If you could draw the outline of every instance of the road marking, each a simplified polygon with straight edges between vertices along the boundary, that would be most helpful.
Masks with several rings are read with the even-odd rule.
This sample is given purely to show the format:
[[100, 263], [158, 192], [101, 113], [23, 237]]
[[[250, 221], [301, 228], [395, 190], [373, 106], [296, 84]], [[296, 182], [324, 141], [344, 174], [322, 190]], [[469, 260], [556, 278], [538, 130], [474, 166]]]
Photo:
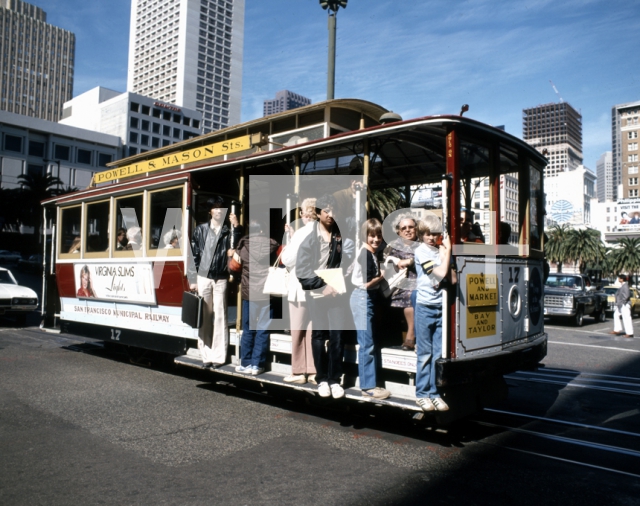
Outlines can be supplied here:
[[610, 332], [608, 331], [604, 332], [606, 331], [585, 330], [581, 330], [573, 329], [566, 327], [557, 327], [553, 326], [545, 325], [545, 329], [565, 330], [573, 332], [579, 332], [583, 333], [594, 334], [606, 335]]
[[574, 343], [570, 343], [554, 341], [548, 341], [549, 343], [565, 345], [598, 348], [610, 350], [616, 350], [620, 351], [640, 353], [640, 350], [627, 349], [623, 348], [612, 347], [604, 346], [593, 345]]

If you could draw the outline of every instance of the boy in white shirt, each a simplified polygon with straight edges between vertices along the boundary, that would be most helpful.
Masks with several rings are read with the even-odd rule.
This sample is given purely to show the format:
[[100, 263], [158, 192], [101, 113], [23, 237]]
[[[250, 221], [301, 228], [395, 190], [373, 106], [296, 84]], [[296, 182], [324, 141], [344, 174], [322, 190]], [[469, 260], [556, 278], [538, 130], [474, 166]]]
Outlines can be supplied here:
[[442, 282], [448, 273], [451, 257], [451, 243], [448, 236], [442, 238], [442, 243], [438, 245], [442, 230], [441, 221], [434, 215], [428, 215], [418, 223], [418, 237], [422, 244], [415, 250], [415, 262], [417, 274], [417, 283], [416, 302], [414, 314], [417, 356], [416, 387], [417, 404], [425, 411], [445, 411], [450, 409], [438, 392], [436, 386], [436, 371], [435, 362], [442, 354], [442, 321], [443, 317], [442, 302]]

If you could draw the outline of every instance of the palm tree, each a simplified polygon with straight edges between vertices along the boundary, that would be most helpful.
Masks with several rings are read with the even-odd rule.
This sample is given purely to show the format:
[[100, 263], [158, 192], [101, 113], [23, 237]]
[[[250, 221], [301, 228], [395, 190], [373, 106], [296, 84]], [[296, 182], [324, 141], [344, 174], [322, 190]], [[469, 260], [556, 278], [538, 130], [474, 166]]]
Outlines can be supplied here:
[[17, 177], [22, 187], [22, 222], [27, 225], [36, 227], [36, 232], [40, 224], [42, 215], [41, 208], [41, 201], [53, 196], [61, 193], [59, 189], [63, 184], [60, 179], [49, 174], [43, 175], [38, 172], [33, 174], [24, 174]]
[[369, 211], [372, 216], [377, 216], [382, 222], [386, 216], [397, 209], [403, 198], [402, 193], [396, 188], [383, 188], [379, 189], [371, 190], [369, 194], [369, 203], [370, 207]]
[[549, 230], [547, 242], [545, 240], [544, 249], [545, 255], [548, 260], [557, 264], [557, 271], [562, 272], [563, 263], [569, 260], [566, 250], [566, 243], [567, 235], [571, 230], [570, 226], [566, 224], [562, 225], [556, 225]]
[[594, 229], [585, 228], [587, 229], [570, 230], [567, 234], [566, 239], [566, 253], [568, 258], [572, 261], [578, 264], [579, 272], [583, 274], [586, 270], [587, 262], [597, 262], [601, 251], [602, 242], [600, 238], [600, 232]]
[[627, 272], [633, 276], [640, 270], [640, 238], [631, 238], [628, 237], [620, 239], [617, 243], [617, 247], [614, 251], [613, 264], [617, 273], [623, 272]]

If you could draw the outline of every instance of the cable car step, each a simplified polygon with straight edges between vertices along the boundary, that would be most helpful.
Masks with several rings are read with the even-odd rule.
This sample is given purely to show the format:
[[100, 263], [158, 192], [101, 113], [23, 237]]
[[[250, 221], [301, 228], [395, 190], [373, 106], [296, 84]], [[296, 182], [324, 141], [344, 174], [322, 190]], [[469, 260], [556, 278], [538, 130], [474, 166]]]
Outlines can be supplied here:
[[[304, 391], [317, 395], [317, 386], [309, 383], [301, 385], [299, 384], [294, 385], [284, 382], [285, 375], [272, 372], [266, 372], [256, 376], [239, 373], [235, 371], [235, 365], [228, 364], [216, 368], [211, 371], [212, 372], [273, 385], [283, 386], [297, 390]], [[363, 397], [359, 388], [345, 388], [345, 397], [357, 401], [378, 404], [416, 411], [422, 411], [416, 404], [414, 397], [402, 397], [398, 396], [392, 392], [392, 397], [383, 400], [367, 398]], [[174, 362], [179, 365], [200, 369], [202, 369], [202, 360], [193, 353], [174, 358]]]

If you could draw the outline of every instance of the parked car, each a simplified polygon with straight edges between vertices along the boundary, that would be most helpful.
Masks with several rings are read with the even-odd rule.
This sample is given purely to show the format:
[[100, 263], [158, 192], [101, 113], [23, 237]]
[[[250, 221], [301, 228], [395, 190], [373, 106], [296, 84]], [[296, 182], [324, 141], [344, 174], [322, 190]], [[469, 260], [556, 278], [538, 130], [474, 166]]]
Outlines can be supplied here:
[[38, 296], [32, 289], [19, 285], [10, 270], [4, 268], [0, 268], [0, 315], [15, 316], [19, 324], [24, 325], [29, 312], [36, 310], [38, 306]]
[[[640, 294], [636, 288], [630, 287], [631, 297], [631, 315], [632, 317], [640, 315]], [[609, 306], [607, 312], [610, 315], [612, 315], [614, 311], [615, 301], [615, 295], [619, 287], [611, 285], [603, 288], [603, 292], [607, 294]]]
[[19, 261], [21, 257], [19, 253], [11, 251], [5, 250], [0, 250], [0, 263], [6, 264], [7, 263], [15, 263]]
[[18, 262], [18, 268], [21, 270], [31, 272], [42, 272], [43, 259], [42, 255], [37, 254], [29, 256], [27, 259], [20, 259]]
[[549, 275], [545, 285], [544, 315], [568, 319], [576, 326], [582, 326], [584, 316], [591, 316], [600, 322], [606, 321], [606, 313], [610, 311], [607, 294], [596, 290], [588, 276], [581, 274], [570, 274], [558, 273]]

